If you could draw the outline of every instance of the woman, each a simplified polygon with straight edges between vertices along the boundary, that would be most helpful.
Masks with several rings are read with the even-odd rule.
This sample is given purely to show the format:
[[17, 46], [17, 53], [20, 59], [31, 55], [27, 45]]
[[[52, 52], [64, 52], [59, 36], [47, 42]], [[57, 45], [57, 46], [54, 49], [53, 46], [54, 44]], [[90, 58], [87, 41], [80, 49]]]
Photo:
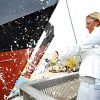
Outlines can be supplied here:
[[[84, 39], [84, 42], [75, 46], [69, 50], [67, 51], [70, 51], [65, 54], [70, 56], [71, 56], [75, 55], [80, 54], [82, 59], [82, 63], [81, 63], [79, 72], [80, 78], [80, 85], [78, 93], [77, 100], [100, 100], [100, 13], [96, 12], [89, 14], [86, 18], [86, 28], [88, 29], [89, 33], [89, 35], [85, 41]], [[61, 59], [64, 59], [65, 57], [66, 56], [62, 56]]]

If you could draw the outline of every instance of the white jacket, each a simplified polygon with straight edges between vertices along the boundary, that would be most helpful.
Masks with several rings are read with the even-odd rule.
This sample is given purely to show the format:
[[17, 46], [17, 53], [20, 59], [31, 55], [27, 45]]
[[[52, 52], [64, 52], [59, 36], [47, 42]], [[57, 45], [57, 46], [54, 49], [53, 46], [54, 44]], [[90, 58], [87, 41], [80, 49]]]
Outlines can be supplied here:
[[84, 42], [80, 44], [78, 44], [69, 49], [66, 50], [66, 54], [62, 53], [65, 54], [61, 56], [61, 59], [63, 59], [67, 57], [77, 55], [81, 55], [82, 61], [82, 63], [81, 63], [79, 72], [80, 76], [89, 76], [100, 79], [100, 27], [96, 27], [98, 28], [95, 28], [93, 32], [88, 36], [86, 40], [84, 40]]

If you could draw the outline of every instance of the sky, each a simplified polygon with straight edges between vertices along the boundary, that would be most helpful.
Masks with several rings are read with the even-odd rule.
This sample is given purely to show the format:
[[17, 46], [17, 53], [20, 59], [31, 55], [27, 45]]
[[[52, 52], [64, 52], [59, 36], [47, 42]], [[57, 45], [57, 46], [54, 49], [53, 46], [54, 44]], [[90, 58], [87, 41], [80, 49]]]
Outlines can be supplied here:
[[[50, 22], [53, 26], [54, 24], [54, 32], [55, 36], [47, 50], [46, 53], [48, 53], [58, 50], [58, 51], [62, 50], [68, 46], [71, 45], [76, 44], [75, 38], [73, 33], [73, 29], [72, 28], [70, 19], [66, 3], [66, 0], [59, 0], [59, 2], [54, 12], [51, 17]], [[87, 35], [88, 35], [88, 31], [85, 26], [85, 17], [89, 14], [96, 11], [97, 12], [99, 12], [100, 10], [100, 0], [67, 0], [68, 4], [71, 17], [72, 22], [74, 29], [77, 40], [77, 43], [79, 43], [84, 40]]]

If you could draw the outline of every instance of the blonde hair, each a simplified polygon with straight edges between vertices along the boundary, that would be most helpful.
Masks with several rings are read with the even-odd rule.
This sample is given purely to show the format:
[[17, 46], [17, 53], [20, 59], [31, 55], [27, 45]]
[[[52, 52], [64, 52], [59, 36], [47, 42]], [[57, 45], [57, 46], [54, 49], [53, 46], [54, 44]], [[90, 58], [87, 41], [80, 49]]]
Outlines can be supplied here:
[[100, 23], [100, 13], [98, 12], [94, 12], [90, 14], [86, 17], [90, 17], [99, 21]]

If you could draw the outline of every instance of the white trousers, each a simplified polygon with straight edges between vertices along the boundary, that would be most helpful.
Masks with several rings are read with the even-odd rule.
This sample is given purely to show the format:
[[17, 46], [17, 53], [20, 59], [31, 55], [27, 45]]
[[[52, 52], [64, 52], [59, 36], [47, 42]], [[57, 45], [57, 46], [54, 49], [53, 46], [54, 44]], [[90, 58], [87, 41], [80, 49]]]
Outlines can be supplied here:
[[77, 100], [100, 100], [100, 79], [98, 82], [98, 80], [93, 84], [86, 83], [84, 82], [80, 82], [80, 85], [78, 93]]

